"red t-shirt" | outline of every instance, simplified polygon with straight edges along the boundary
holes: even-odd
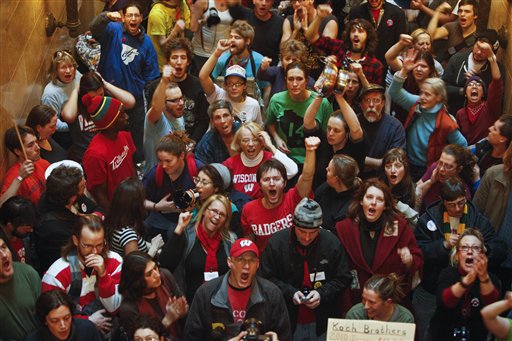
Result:
[[[268,241],[273,234],[281,230],[289,228],[293,225],[293,214],[296,206],[302,198],[295,187],[284,194],[284,198],[280,205],[271,209],[267,209],[263,206],[262,199],[253,200],[245,205],[242,211],[241,222],[244,235],[254,234],[255,238],[255,242],[258,247],[260,254],[263,252]]]
[[[33,202],[37,206],[40,197],[45,190],[46,182],[44,174],[50,163],[46,160],[40,159],[34,163],[34,172],[27,177],[22,181],[17,193],[19,195]],[[19,174],[19,170],[21,166],[21,163],[16,163],[6,173],[2,189],[2,194],[6,191]]]
[[[133,156],[136,149],[131,136],[129,132],[120,131],[115,140],[111,140],[101,133],[98,133],[92,140],[83,157],[83,164],[85,173],[87,177],[87,186],[90,191],[94,186],[106,183],[108,188],[108,198],[111,199],[115,189],[122,180],[135,175]]]
[[[257,166],[251,167],[246,167],[242,162],[240,154],[230,157],[222,163],[229,169],[232,176],[232,180],[233,188],[238,191],[246,194],[255,199],[260,198],[263,196],[256,178],[256,173],[260,165],[267,160],[272,159],[273,155],[271,152],[265,151],[261,162]]]
[[[234,323],[239,323],[237,322],[243,323],[246,317],[246,309],[251,293],[251,287],[244,289],[237,289],[233,288],[228,284],[228,296],[230,303],[233,315],[233,319]]]
[[[15,239],[11,239],[10,242],[14,252],[16,253],[21,263],[26,263],[26,250],[22,239],[17,238]]]

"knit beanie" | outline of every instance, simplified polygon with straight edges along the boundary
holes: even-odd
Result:
[[[296,207],[295,210],[293,220],[294,226],[307,229],[312,229],[319,228],[323,222],[322,217],[322,211],[320,205],[315,201],[311,199],[307,198],[303,198]]]
[[[476,75],[472,76],[466,81],[464,88],[464,95],[470,82],[474,81],[479,83],[482,85],[483,91],[483,99],[486,99],[487,95],[487,87],[485,83],[482,78]]]
[[[86,93],[82,98],[82,102],[86,108],[89,114],[92,121],[94,122],[97,129],[100,130],[108,129],[116,119],[121,111],[123,104],[118,100],[114,98],[106,96],[92,96]]]
[[[231,175],[229,169],[225,166],[219,163],[212,163],[211,166],[215,168],[215,169],[219,174],[222,179],[223,185],[223,190],[227,190],[231,183]]]

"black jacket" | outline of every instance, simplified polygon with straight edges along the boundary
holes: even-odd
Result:
[[[348,266],[348,259],[344,249],[335,235],[324,229],[320,229],[318,238],[306,248],[306,256],[310,273],[315,274],[313,285],[321,296],[320,304],[315,310],[317,325],[317,335],[321,335],[327,330],[327,318],[340,317],[340,310],[335,303],[342,291],[349,286],[352,278]],[[260,268],[262,276],[272,281],[281,289],[289,312],[292,329],[295,330],[298,314],[298,306],[293,303],[293,295],[302,288],[303,278],[304,258],[298,252],[296,246],[298,242],[295,236],[294,228],[278,231],[270,239],[261,258]],[[324,280],[319,279],[325,276]]]
[[[438,277],[440,272],[449,265],[449,251],[443,247],[444,236],[442,232],[443,220],[442,202],[438,201],[428,207],[425,213],[419,219],[415,231],[415,235],[417,242],[423,253],[424,257],[423,275],[421,285],[430,293],[435,294],[436,290]],[[488,219],[479,212],[471,201],[468,201],[468,214],[466,228],[477,228],[483,235],[486,248],[489,259],[488,263],[490,268],[497,266],[505,259],[506,253],[506,245],[504,241],[495,236],[495,231]]]
[[[480,283],[478,277],[467,291],[464,296],[460,298],[454,307],[449,307],[443,303],[442,291],[461,280],[461,274],[457,268],[449,266],[441,271],[437,285],[436,299],[437,307],[430,324],[429,329],[429,334],[432,340],[441,341],[463,340],[463,338],[458,338],[453,336],[456,329],[460,332],[462,329],[466,329],[467,340],[482,341],[487,339],[488,332],[484,326],[480,311],[486,304],[480,293]],[[494,274],[489,273],[490,279],[497,290],[500,291],[499,281]],[[494,300],[489,298],[487,300]]]
[[[241,326],[233,323],[233,313],[230,306],[228,295],[228,280],[230,272],[222,276],[205,283],[197,291],[187,317],[183,339],[188,341],[219,340],[227,340],[239,334]],[[288,315],[281,293],[275,285],[259,276],[255,276],[251,288],[251,294],[246,311],[246,319],[253,317],[262,322],[263,328],[262,333],[272,331],[277,333],[279,340],[291,341],[292,337]]]
[[[407,34],[407,22],[405,12],[399,7],[385,1],[383,2],[382,8],[384,12],[377,27],[368,3],[364,3],[351,9],[349,15],[349,20],[357,18],[365,19],[375,27],[378,38],[377,47],[374,55],[386,66],[385,54],[389,49],[393,45],[399,40],[401,34]]]
[[[79,217],[65,207],[57,207],[49,201],[45,192],[41,198],[38,205],[38,209],[40,213],[40,219],[39,223],[34,230],[34,239],[36,254],[40,263],[40,274],[43,274],[55,261],[61,257],[61,248],[71,239],[73,225],[78,221]],[[88,214],[98,211],[99,207],[91,200],[84,195],[77,202],[78,212]]]

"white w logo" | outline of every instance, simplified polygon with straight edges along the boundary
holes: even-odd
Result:
[[[250,240],[244,240],[240,242],[241,247],[247,247],[251,245],[252,243],[252,241]]]
[[[254,185],[255,184],[252,183],[244,185],[244,191],[247,192],[251,192],[253,189]]]

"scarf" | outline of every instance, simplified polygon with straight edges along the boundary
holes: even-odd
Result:
[[[296,249],[297,253],[303,258],[303,276],[302,287],[299,289],[305,288],[309,288],[310,290],[314,290],[317,288],[314,288],[310,276],[309,265],[307,260],[307,256],[311,249],[313,245],[317,243],[318,237],[307,246],[303,246],[296,239],[295,232],[291,228],[290,232],[295,238],[291,239],[295,239]],[[313,310],[309,308],[303,304],[298,305],[298,318],[297,323],[303,324],[307,324],[312,323],[316,321],[316,316]],[[316,269],[313,270],[316,272]]]
[[[220,233],[216,233],[213,237],[209,237],[204,228],[200,222],[197,228],[197,237],[206,253],[205,272],[214,272],[218,271],[218,267],[217,258],[216,254],[220,245],[221,237]]]
[[[457,234],[459,235],[463,233],[466,227],[468,208],[468,204],[465,204],[463,214],[461,218],[458,226],[456,230],[452,231],[451,228],[450,221],[448,213],[444,207],[445,206],[442,206],[443,212],[442,210],[443,222],[443,229],[442,231],[446,240],[449,240],[450,236],[451,236],[452,232]]]
[[[264,153],[263,149],[256,157],[255,159],[250,159],[243,153],[240,154],[243,165],[247,167],[255,167],[259,165],[263,159]]]
[[[468,104],[466,108],[466,112],[468,119],[472,125],[473,124],[474,124],[482,112],[483,107],[486,103],[487,102],[483,101],[481,103],[476,105],[472,105]]]
[[[162,284],[155,290],[156,296],[156,300],[161,311],[156,311],[154,307],[151,303],[152,299],[148,299],[143,297],[137,303],[139,315],[145,314],[154,317],[158,318],[160,321],[165,315],[166,309],[166,305],[169,300],[171,296],[169,291],[170,285],[166,276],[161,272],[161,278]],[[178,337],[181,335],[181,329],[178,322],[176,321],[170,325],[167,330],[171,336]]]

